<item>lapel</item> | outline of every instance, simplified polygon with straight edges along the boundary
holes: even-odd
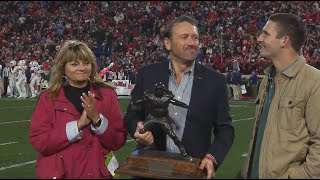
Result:
[[[169,77],[170,73],[169,66],[169,60],[164,60],[166,61],[162,61],[159,66],[160,66],[159,71],[160,72],[156,72],[159,76],[159,82],[162,82],[166,87],[168,90]]]
[[[199,99],[200,99],[199,97],[203,95],[201,91],[206,85],[206,80],[204,75],[205,73],[205,68],[203,66],[196,62],[195,65],[194,75],[192,91],[190,102],[189,104],[190,108],[191,109],[192,109],[192,105]],[[188,117],[187,120],[189,119]]]
[[[73,105],[66,97],[64,91],[64,87],[60,88],[58,95],[54,101],[54,107],[56,110],[63,111],[67,113],[71,114],[76,117],[80,116],[81,115],[76,109]]]
[[[190,101],[189,105],[189,109],[187,115],[185,125],[185,129],[183,134],[189,133],[190,128],[192,128],[191,118],[193,113],[192,110],[194,105],[198,104],[197,101],[202,98],[199,97],[203,96],[202,91],[203,88],[206,88],[206,81],[205,74],[206,70],[203,66],[196,62],[195,65],[194,76],[192,89]],[[183,141],[185,139],[183,138],[182,138]],[[182,136],[184,137],[184,135]]]

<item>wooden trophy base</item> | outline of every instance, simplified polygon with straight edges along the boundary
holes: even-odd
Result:
[[[132,176],[149,178],[160,179],[206,179],[206,174],[205,170],[200,170],[199,167],[201,160],[196,158],[192,158],[192,160],[188,160],[183,157],[178,153],[172,153],[160,151],[156,151],[150,150],[146,151],[141,149],[136,155],[132,154],[127,157],[127,161],[123,164],[119,166],[119,168],[114,172],[120,174],[124,174]]]

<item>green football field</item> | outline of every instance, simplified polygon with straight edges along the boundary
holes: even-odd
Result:
[[[33,99],[22,100],[3,98],[0,101],[0,178],[3,179],[35,179],[35,161],[37,156],[37,152],[33,148],[29,142],[29,123],[37,100]],[[216,178],[230,179],[235,177],[241,166],[245,158],[251,135],[251,131],[253,126],[253,120],[255,108],[253,101],[242,100],[235,102],[230,102],[231,113],[235,130],[235,140],[231,150],[216,173]],[[117,160],[121,163],[125,161],[126,157],[132,152],[133,152],[136,144],[129,136],[127,142],[121,149],[115,152]],[[129,101],[128,99],[120,99],[121,109],[124,114]],[[129,176],[121,175],[120,178],[130,178]]]

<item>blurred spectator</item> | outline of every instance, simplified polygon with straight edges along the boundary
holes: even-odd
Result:
[[[320,44],[319,2],[315,1],[279,1],[272,2],[268,1],[183,1],[176,2],[168,1],[55,1],[0,1],[0,57],[7,62],[14,60],[18,61],[24,59],[30,60],[35,59],[40,64],[46,62],[50,65],[61,45],[68,39],[76,39],[86,42],[93,51],[97,57],[99,68],[101,70],[112,62],[118,64],[117,68],[113,69],[115,73],[122,68],[134,66],[138,71],[141,66],[166,59],[167,55],[163,56],[163,46],[159,36],[163,32],[165,22],[169,22],[176,16],[184,14],[194,16],[199,22],[199,30],[203,35],[200,40],[201,51],[198,57],[199,61],[209,67],[216,66],[220,72],[224,73],[237,62],[238,69],[244,74],[251,74],[252,70],[256,70],[256,74],[264,74],[263,70],[270,65],[270,61],[259,58],[259,46],[256,40],[269,16],[276,12],[285,12],[297,14],[304,19],[308,29],[308,39],[301,53],[310,65],[320,68],[319,56]]]
[[[258,90],[258,78],[255,72],[256,71],[252,71],[251,75],[248,82],[248,87],[251,91],[251,99],[254,100],[256,99]]]

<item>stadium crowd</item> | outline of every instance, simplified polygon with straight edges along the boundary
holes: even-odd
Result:
[[[236,61],[239,65],[240,71],[244,74],[251,74],[252,70],[259,74],[263,74],[263,70],[269,65],[270,61],[259,58],[259,46],[256,39],[267,21],[267,17],[276,12],[285,12],[297,14],[303,18],[307,25],[308,31],[308,39],[302,52],[308,63],[319,69],[320,65],[319,50],[320,52],[320,44],[319,2],[315,1],[0,1],[0,58],[3,70],[6,65],[13,66],[13,60],[17,66],[20,60],[25,60],[25,66],[30,62],[36,61],[42,68],[41,73],[43,78],[47,76],[56,53],[64,41],[70,39],[76,39],[86,42],[96,55],[100,71],[111,63],[115,64],[109,70],[107,79],[129,79],[134,85],[135,75],[141,66],[163,60],[169,55],[163,51],[161,33],[165,25],[175,17],[184,14],[195,17],[199,21],[200,40],[201,51],[198,56],[198,61],[223,73],[232,70]]]

